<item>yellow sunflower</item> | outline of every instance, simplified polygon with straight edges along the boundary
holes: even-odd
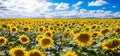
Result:
[[[49,30],[54,30],[54,26],[49,26]]]
[[[116,29],[115,27],[114,33],[117,33],[115,34],[120,33],[120,28],[118,26]]]
[[[2,28],[5,30],[9,29],[8,28],[8,26],[4,24],[3,23]]]
[[[6,38],[2,36],[1,38],[0,36],[0,46],[2,46],[6,44],[7,39]]]
[[[19,35],[19,39],[20,43],[25,44],[29,43],[30,41],[29,37],[25,35],[21,35],[20,37]]]
[[[38,32],[44,32],[45,31],[45,27],[41,26],[39,27],[38,28]]]
[[[68,50],[69,51],[65,51],[67,52],[61,56],[78,56],[78,54],[76,54],[76,52]]]
[[[43,39],[43,35],[39,35],[36,37],[36,41],[39,41],[42,37]]]
[[[45,36],[52,37],[53,36],[52,31],[47,31],[43,34],[45,34]]]
[[[10,46],[12,46],[16,43],[13,42],[9,42],[8,45]]]
[[[37,50],[33,49],[33,50],[28,51],[27,56],[47,56],[41,52],[39,51],[41,50]]]
[[[53,45],[54,41],[55,40],[51,40],[53,39],[49,37],[44,37],[42,38],[37,42],[42,46],[42,47],[46,49],[47,48],[51,47]]]
[[[120,47],[120,39],[111,39],[106,42],[103,42],[102,47],[104,50],[115,50]]]
[[[26,26],[22,28],[22,32],[29,32],[30,31],[30,27],[28,26]]]
[[[104,29],[100,31],[103,36],[107,35],[106,34],[111,32],[111,29],[109,28],[105,28],[107,29]]]
[[[10,30],[10,32],[15,33],[19,30],[18,29],[17,27],[11,27]]]
[[[100,32],[94,32],[93,34],[92,32],[92,37],[95,38],[100,37],[98,36],[102,36]]]
[[[59,33],[63,31],[63,29],[64,28],[60,27],[58,28],[57,29],[57,33]]]
[[[26,56],[26,53],[23,47],[16,47],[11,49],[10,48],[9,54],[12,56]]]
[[[79,34],[75,37],[74,38],[75,42],[80,46],[87,46],[91,44],[92,42],[92,38],[90,34],[86,33],[81,33]]]

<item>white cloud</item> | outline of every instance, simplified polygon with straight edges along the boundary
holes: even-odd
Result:
[[[103,0],[97,0],[95,1],[90,2],[89,1],[88,6],[101,6],[105,4],[107,4],[109,3]]]
[[[91,10],[83,9],[77,10],[82,3],[80,0],[78,3],[77,3],[73,5],[72,4],[72,8],[76,8],[74,9],[68,10],[69,8],[69,4],[67,3],[62,3],[64,2],[58,3],[52,3],[45,0],[38,0],[40,1],[36,0],[25,0],[27,1],[21,0],[6,0],[8,1],[3,2],[5,1],[2,1],[2,6],[3,6],[7,7],[4,9],[10,9],[8,10],[0,10],[0,18],[35,18],[33,17],[37,18],[35,17],[39,18],[43,17],[47,18],[51,18],[55,17],[58,18],[56,17],[62,18],[73,17],[77,17],[81,18],[86,17],[92,17],[105,18],[116,17],[120,17],[120,12],[116,12],[101,10],[102,9],[95,10]],[[52,6],[55,6],[55,8],[49,8]],[[99,5],[96,6],[100,6],[101,5],[97,2]],[[104,1],[102,0],[96,0],[99,1]],[[1,0],[0,1],[1,3]],[[95,2],[96,4],[96,1]],[[55,12],[54,10],[55,9]]]
[[[116,8],[118,6],[112,6],[112,8]]]
[[[55,10],[65,10],[69,9],[69,4],[67,3],[60,2],[62,3],[58,4],[56,2],[56,6]]]
[[[53,3],[48,2],[44,0],[40,2],[39,2],[36,0],[25,0],[27,1],[23,0],[9,0],[5,2],[4,1],[4,6],[5,6],[9,9],[16,12],[25,13],[32,13],[36,11],[36,9],[40,9],[38,10],[44,12],[42,11],[46,12],[44,11],[48,11],[52,10],[48,8],[53,5],[51,4]]]
[[[98,10],[91,10],[81,9],[79,13],[78,12],[77,17],[81,17],[81,18],[85,17],[89,17],[102,18],[115,18],[113,17],[117,18],[118,17],[119,18],[120,16],[120,12],[116,12],[114,13],[111,11]]]
[[[76,8],[74,9],[79,9],[79,6],[84,2],[80,1],[78,2],[77,3],[72,5],[72,7]]]

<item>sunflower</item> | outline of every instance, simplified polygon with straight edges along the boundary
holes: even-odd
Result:
[[[101,33],[99,32],[94,32],[93,34],[92,32],[92,37],[95,38],[99,37],[100,35],[101,37]]]
[[[57,32],[59,33],[63,31],[62,27],[58,27],[60,28],[57,28]]]
[[[76,54],[76,52],[68,50],[69,51],[65,51],[67,52],[61,56],[78,56],[78,54]]]
[[[30,31],[30,27],[28,26],[26,26],[22,28],[22,32],[29,32]]]
[[[43,34],[45,34],[45,36],[52,37],[53,36],[52,31],[47,31]]]
[[[26,56],[26,53],[23,47],[16,47],[11,49],[10,48],[9,54],[12,56]]]
[[[90,27],[86,27],[85,29],[86,31],[90,31],[92,29]]]
[[[3,23],[2,28],[5,30],[9,29],[8,28],[8,26],[4,24]]]
[[[17,27],[11,27],[10,30],[10,32],[15,33],[19,30],[18,29]]]
[[[26,44],[30,42],[30,41],[29,37],[25,35],[21,35],[20,37],[19,35],[19,40],[22,44]]]
[[[8,44],[9,46],[13,46],[14,44],[14,42],[9,42]]]
[[[32,49],[34,50],[30,50],[27,54],[27,56],[46,56],[46,55],[42,53],[38,50]]]
[[[6,38],[2,36],[1,38],[0,36],[0,46],[2,46],[6,44],[7,39]]]
[[[80,32],[80,30],[76,29],[73,30],[72,29],[70,33],[73,35],[74,35]]]
[[[43,35],[39,35],[36,37],[36,41],[39,41],[42,37],[43,39]]]
[[[104,29],[100,31],[101,33],[101,34],[105,36],[107,33],[111,32],[111,29],[109,28],[105,28],[107,29]]]
[[[47,48],[51,47],[53,45],[54,41],[55,40],[51,40],[53,39],[49,37],[44,37],[42,38],[37,42],[42,46],[42,47],[46,49]]]
[[[46,27],[41,26],[39,27],[38,28],[38,32],[44,32],[45,28]]]
[[[120,28],[118,26],[116,29],[115,27],[114,33],[117,33],[115,34],[120,33]]]
[[[54,30],[54,26],[49,26],[49,30]]]
[[[92,38],[90,34],[86,33],[81,33],[77,35],[74,39],[76,43],[80,46],[87,46],[91,44],[92,42]]]
[[[120,47],[120,39],[111,39],[106,42],[103,42],[102,47],[104,50],[115,50]]]

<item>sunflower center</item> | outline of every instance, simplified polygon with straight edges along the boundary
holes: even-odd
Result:
[[[50,34],[49,32],[45,34],[48,35],[50,37],[51,37],[51,33]]]
[[[95,37],[99,34],[95,33],[91,36],[94,37]]]
[[[120,28],[118,28],[114,31],[116,32],[120,32]]]
[[[89,41],[89,37],[91,37],[87,34],[81,34],[77,37],[78,41],[83,42],[85,42]]]
[[[104,30],[103,29],[101,33],[104,34],[108,33],[110,31],[107,29]]]
[[[12,28],[13,33],[15,31],[17,30],[14,28]]]
[[[24,56],[24,52],[21,50],[17,50],[14,52],[15,56]]]
[[[5,40],[4,39],[0,39],[0,43],[4,43]]]
[[[119,44],[120,43],[116,40],[114,40],[110,43],[112,44],[107,45],[111,48],[114,48],[118,46]]]
[[[24,31],[28,31],[28,28],[24,28]]]
[[[53,30],[53,27],[50,27],[51,30]]]
[[[95,29],[96,27],[97,26],[92,26],[91,30],[92,29]]]
[[[13,43],[9,43],[10,46],[13,46]]]
[[[36,52],[32,53],[34,52],[30,53],[30,56],[42,56],[40,53]]]
[[[43,31],[43,28],[38,29],[41,31]]]
[[[25,37],[23,37],[22,40],[24,42],[26,42],[28,39]]]
[[[7,25],[2,25],[3,28],[7,28]]]
[[[50,40],[48,39],[43,39],[42,42],[45,46],[46,45],[50,44]]]

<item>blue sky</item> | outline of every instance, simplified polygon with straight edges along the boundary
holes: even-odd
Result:
[[[0,0],[0,18],[59,18],[57,17],[62,18],[84,18],[88,17],[101,18],[119,18],[120,16],[120,1],[118,0]]]

